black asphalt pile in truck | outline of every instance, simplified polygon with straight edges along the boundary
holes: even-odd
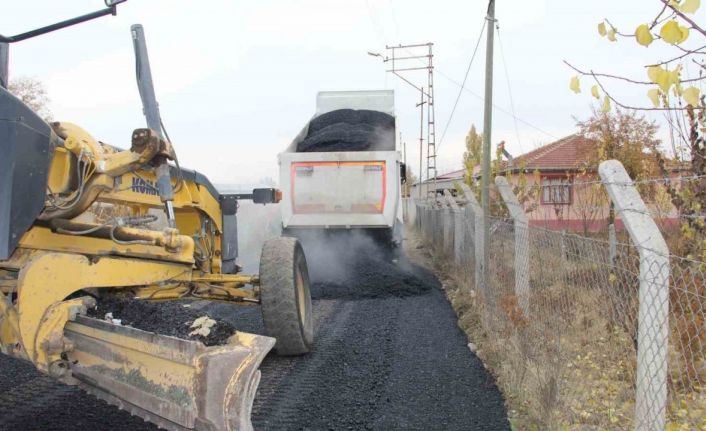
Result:
[[[368,151],[395,151],[395,117],[384,112],[369,110],[339,109],[321,115],[313,119],[309,124],[306,137],[298,143],[296,151],[302,152]]]

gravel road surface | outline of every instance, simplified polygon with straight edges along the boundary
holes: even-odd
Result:
[[[466,337],[457,326],[455,315],[433,274],[403,258],[395,261],[384,253],[359,253],[348,243],[336,255],[307,252],[312,274],[312,290],[316,337],[314,351],[304,357],[284,358],[270,354],[261,366],[262,378],[253,410],[253,420],[256,430],[510,430],[503,400],[494,382],[477,357],[468,350]],[[23,362],[0,355],[0,430],[28,431],[45,430],[157,430],[153,426],[77,390],[54,382]],[[200,302],[189,307],[244,332],[264,333],[259,308]]]

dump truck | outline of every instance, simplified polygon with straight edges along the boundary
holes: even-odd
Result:
[[[397,146],[396,120],[394,110],[394,92],[390,90],[367,91],[327,91],[318,93],[315,114],[284,152],[279,154],[280,186],[283,192],[281,206],[283,235],[304,238],[310,235],[362,232],[371,236],[386,246],[394,247],[402,242],[402,219],[401,188],[406,179],[405,166],[401,161]]]
[[[276,189],[257,189],[247,194],[220,194],[203,174],[180,167],[174,146],[167,137],[159,116],[141,25],[130,28],[136,52],[138,83],[148,126],[133,130],[127,150],[100,141],[78,125],[67,122],[48,122],[0,85],[0,308],[0,350],[7,355],[31,362],[38,370],[66,384],[75,386],[168,430],[251,431],[250,411],[260,378],[259,364],[272,348],[281,355],[302,355],[311,349],[313,335],[307,262],[299,242],[292,238],[273,238],[262,248],[259,274],[242,274],[238,265],[237,216],[238,202],[245,199],[264,204],[280,201]],[[208,346],[196,339],[171,337],[123,325],[113,319],[90,315],[90,309],[116,295],[131,301],[212,300],[242,306],[261,306],[266,335],[235,332],[221,344]],[[113,12],[118,0],[104,11],[25,33],[37,35]],[[0,36],[2,42],[24,40]]]

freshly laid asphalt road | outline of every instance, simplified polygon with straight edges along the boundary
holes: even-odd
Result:
[[[330,263],[320,256],[308,256],[312,270],[312,290],[316,337],[314,351],[302,357],[288,358],[269,355],[261,366],[262,378],[253,409],[253,422],[256,430],[510,430],[502,395],[480,361],[467,347],[468,340],[456,324],[456,317],[433,274],[403,259],[396,261],[375,253],[354,254],[348,249],[336,260],[345,262],[345,266],[332,271]],[[0,355],[0,430],[28,431],[45,430],[157,430],[154,426],[102,402],[76,389],[59,384],[39,374],[28,364]],[[227,304],[199,303],[199,311],[243,331],[264,333],[258,307],[240,307]]]

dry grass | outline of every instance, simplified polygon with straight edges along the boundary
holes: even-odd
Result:
[[[497,306],[494,311],[487,306],[489,298],[469,287],[474,285],[471,273],[460,271],[450,258],[420,245],[421,241],[411,233],[411,241],[420,244],[419,257],[436,271],[457,314],[459,325],[477,347],[477,354],[492,373],[505,396],[513,430],[624,430],[632,428],[635,403],[634,381],[636,362],[635,334],[636,328],[636,268],[631,257],[620,263],[623,271],[607,270],[589,256],[575,255],[571,262],[565,261],[570,252],[559,255],[555,249],[535,250],[529,266],[532,289],[530,319],[523,314],[512,291],[513,274],[511,247],[493,248],[494,271],[491,281]],[[670,399],[667,430],[706,430],[706,387],[678,384],[690,373],[703,372],[705,352],[692,352],[691,360],[684,361],[683,347],[670,346]],[[679,344],[679,327],[673,322],[673,344]],[[695,344],[691,336],[689,348],[704,348]]]

